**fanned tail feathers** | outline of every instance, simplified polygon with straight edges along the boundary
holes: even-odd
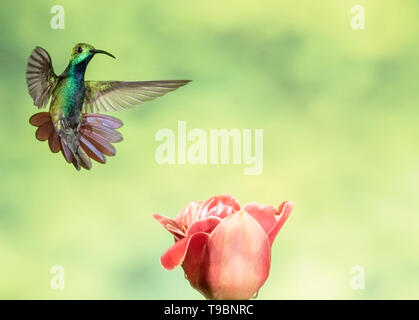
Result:
[[[76,135],[59,135],[55,130],[48,112],[42,112],[34,115],[30,118],[29,122],[38,128],[35,135],[38,140],[43,141],[48,141],[51,152],[56,153],[61,151],[66,161],[73,164],[78,171],[83,167],[89,171],[92,165],[91,160],[92,159],[100,163],[106,163],[106,156],[114,156],[117,150],[110,144],[122,141],[122,135],[115,130],[119,128],[124,124],[118,119],[110,116],[99,114],[91,114],[87,113],[82,115],[83,120]]]

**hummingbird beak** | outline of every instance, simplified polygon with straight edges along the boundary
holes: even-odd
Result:
[[[90,52],[94,54],[99,53],[105,54],[115,59],[116,59],[115,56],[103,50],[95,49],[91,49]]]

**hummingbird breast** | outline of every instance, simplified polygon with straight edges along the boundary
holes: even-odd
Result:
[[[81,118],[81,112],[84,100],[85,89],[84,84],[84,79],[79,79],[72,77],[65,77],[61,78],[53,95],[51,102],[50,110],[51,118],[56,129],[60,129],[58,126],[59,122],[69,128],[74,128],[79,125]]]

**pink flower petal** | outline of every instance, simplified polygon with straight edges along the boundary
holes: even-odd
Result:
[[[209,254],[205,281],[201,281],[199,289],[210,299],[250,299],[255,295],[266,280],[269,274],[270,264],[270,244],[267,235],[256,220],[244,211],[241,211],[226,218],[216,227],[211,235],[207,246]]]
[[[216,196],[210,198],[203,203],[201,209],[199,213],[199,217],[202,218],[209,216],[217,216],[223,218],[232,214],[240,210],[240,205],[238,201],[232,196],[228,194],[224,195]]]
[[[204,232],[210,234],[213,230],[213,229],[223,220],[218,217],[214,216],[211,216],[197,221],[188,229],[186,235],[188,236],[193,234],[197,232]]]
[[[178,214],[174,220],[182,227],[186,229],[190,227],[193,223],[199,219],[199,211],[201,207],[202,203],[202,201],[192,201]]]
[[[191,238],[188,249],[186,255],[182,264],[185,274],[191,285],[193,287],[200,290],[200,283],[204,282],[208,267],[208,254],[207,245],[209,238],[209,234],[200,232],[201,233],[195,233]]]
[[[153,216],[161,225],[178,239],[185,237],[185,234],[181,227],[179,226],[177,222],[170,218],[157,214],[153,214]]]
[[[245,211],[253,217],[261,226],[265,231],[267,233],[269,232],[276,223],[275,214],[276,216],[277,212],[274,208],[274,207],[266,205],[259,205],[258,203],[252,202],[254,203],[249,203],[244,206],[243,209]]]
[[[289,216],[294,206],[294,202],[290,201],[286,201],[281,204],[278,209],[279,214],[275,217],[277,221],[270,231],[268,233],[268,237],[271,245],[272,245],[275,238],[278,233]]]
[[[171,270],[183,263],[189,247],[191,243],[194,244],[190,247],[193,248],[195,253],[195,240],[202,241],[202,238],[208,238],[209,235],[205,233],[200,232],[196,233],[189,237],[186,237],[178,241],[173,245],[162,255],[161,259],[161,263],[164,268],[168,270]]]

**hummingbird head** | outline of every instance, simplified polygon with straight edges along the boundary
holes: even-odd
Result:
[[[113,55],[103,50],[100,50],[96,49],[91,45],[84,43],[78,43],[73,49],[70,58],[70,63],[73,65],[82,65],[87,66],[87,64],[93,57],[96,53],[100,53],[108,55],[114,58],[115,58]]]

